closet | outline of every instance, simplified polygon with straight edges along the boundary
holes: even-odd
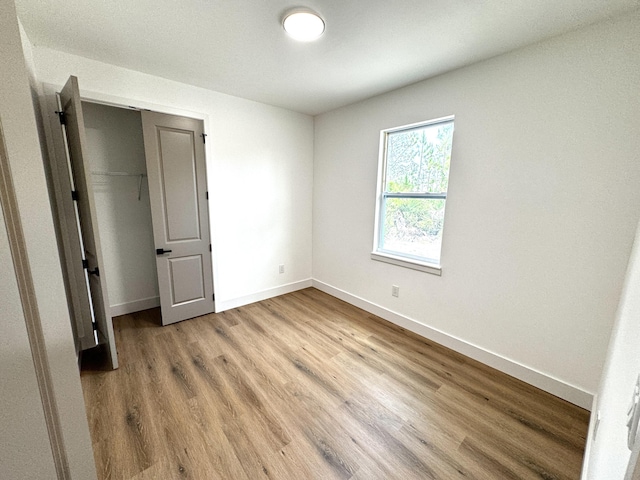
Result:
[[[49,177],[54,194],[58,240],[77,349],[82,350],[102,346],[113,369],[118,367],[117,352],[113,334],[112,316],[160,306],[164,325],[212,312],[214,304],[203,126],[203,120],[81,100],[77,78],[71,77],[59,95],[48,95],[45,115],[51,119]]]
[[[90,173],[94,197],[111,310],[114,316],[160,306],[153,234],[141,116],[140,111],[82,101],[82,106],[89,159]]]

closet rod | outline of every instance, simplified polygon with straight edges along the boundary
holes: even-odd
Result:
[[[138,177],[138,201],[142,200],[141,199],[141,193],[143,177],[147,176],[144,173],[136,174],[124,172],[116,172],[98,171],[94,171],[90,173],[94,175],[113,176],[131,176]]]
[[[91,173],[95,175],[114,176],[146,176],[146,174],[144,173],[136,173],[120,172],[98,171],[92,171]]]

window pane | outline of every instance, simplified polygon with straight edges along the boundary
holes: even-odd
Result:
[[[449,121],[412,129],[389,133],[387,137],[386,168],[386,191],[395,193],[402,192],[428,192],[432,193],[447,192],[447,187],[454,125],[453,121]]]
[[[383,228],[380,249],[388,252],[417,257],[439,263],[445,206],[445,199],[418,199],[388,198],[384,200]]]

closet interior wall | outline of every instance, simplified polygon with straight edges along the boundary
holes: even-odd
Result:
[[[141,117],[140,111],[87,102],[82,102],[91,171],[103,254],[112,316],[120,315],[159,306],[159,298],[152,225]]]

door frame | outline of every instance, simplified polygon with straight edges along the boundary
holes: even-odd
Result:
[[[81,89],[81,101],[131,110],[148,110],[173,115],[187,117],[202,120],[204,125],[204,131],[207,135],[205,145],[206,184],[208,191],[213,183],[212,179],[213,165],[213,135],[209,135],[211,124],[208,114],[135,99],[117,96]],[[49,83],[42,83],[43,95],[39,97],[44,119],[46,142],[49,155],[61,155],[60,148],[62,140],[62,131],[52,130],[51,116],[55,116],[55,112],[51,111],[52,99],[55,99],[55,95],[60,92],[63,86]],[[209,229],[212,248],[211,255],[214,293],[218,284],[217,260],[219,257],[217,248],[216,233],[215,209],[210,201],[208,207]],[[214,312],[220,312],[214,300]],[[82,76],[78,76],[81,83]],[[66,236],[66,231],[61,233]]]

